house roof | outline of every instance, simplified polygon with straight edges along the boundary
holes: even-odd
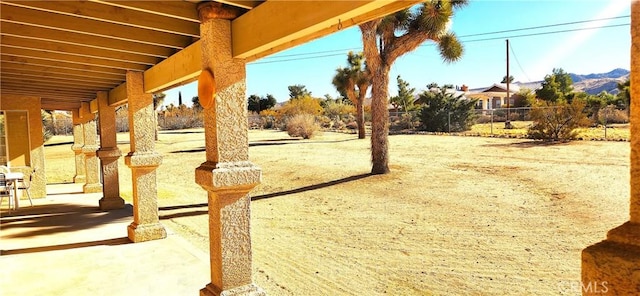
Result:
[[[469,90],[470,93],[474,94],[478,93],[493,92],[506,92],[507,90],[507,85],[503,83],[494,83],[494,84],[488,87],[481,88]],[[514,93],[519,92],[520,88],[517,84],[511,83],[509,86],[509,91],[510,93]]]

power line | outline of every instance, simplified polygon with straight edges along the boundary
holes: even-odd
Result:
[[[515,59],[518,66],[529,82],[531,81],[531,80],[522,67],[513,49],[513,48],[512,44],[509,44],[510,49]]]
[[[286,59],[269,61],[252,62],[251,64],[253,65],[258,64],[267,64],[274,63],[291,61],[312,59],[329,57],[336,56],[342,56],[345,54],[343,53],[339,53],[335,54],[331,54],[316,56],[307,57],[295,58]]]
[[[545,25],[530,27],[514,29],[499,31],[483,33],[479,33],[467,35],[459,36],[460,38],[469,37],[474,37],[479,36],[496,34],[512,32],[528,30],[533,30],[537,29],[561,26],[577,24],[593,22],[608,20],[624,18],[630,17],[630,15],[624,15],[626,16],[621,16],[605,18],[587,20],[562,23],[555,24]]]
[[[339,52],[342,54],[346,51],[362,50],[362,47],[358,47],[356,48],[352,48],[340,49],[321,51],[305,53],[290,54],[284,55],[272,56],[264,57],[263,59],[281,58],[288,57],[300,56],[316,54],[328,53],[335,52]]]
[[[323,51],[303,53],[284,55],[273,57],[266,57],[277,60],[253,62],[250,65],[265,64],[301,60],[313,59],[337,56],[344,55],[344,51],[363,50],[359,47],[357,48],[339,49]],[[620,24],[571,29],[523,34],[515,35],[494,37],[469,40],[460,40],[464,43],[469,43],[496,40],[510,38],[515,38],[536,36],[563,33],[597,29],[612,28],[614,27],[629,26],[631,23],[623,23],[625,24]],[[628,15],[615,17],[580,21],[539,26],[491,32],[481,33],[459,36],[459,38],[483,36],[503,33],[537,29],[569,25],[574,24],[593,22],[607,20],[631,17]],[[432,46],[435,44],[430,43],[421,45],[421,47]],[[328,53],[332,52],[340,52],[334,54],[318,55],[316,54]],[[294,57],[287,59],[280,59],[284,57]]]
[[[560,33],[579,31],[597,29],[610,28],[614,27],[629,26],[631,23],[626,23],[624,24],[609,25],[605,26],[591,27],[575,29],[571,29],[555,31],[546,32],[532,33],[516,35],[496,37],[480,39],[468,40],[462,42],[469,43],[494,40],[509,38],[513,38],[526,37],[544,35]]]

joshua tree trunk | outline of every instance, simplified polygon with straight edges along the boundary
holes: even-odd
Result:
[[[372,174],[385,174],[390,172],[388,165],[388,141],[389,125],[388,98],[389,68],[385,67],[380,67],[372,72],[372,102],[371,106],[372,118],[372,130],[371,141],[372,163]]]
[[[386,60],[382,59],[378,51],[376,39],[376,28],[381,20],[375,20],[360,25],[363,43],[363,52],[367,62],[367,67],[371,76],[372,88],[372,100],[371,104],[372,122],[371,148],[372,158],[372,174],[386,174],[390,172],[388,164],[388,133],[389,129],[388,94],[389,73],[390,67]]]
[[[356,120],[358,128],[358,138],[361,139],[365,139],[366,136],[365,131],[364,107],[364,98],[365,97],[361,96],[358,98],[358,102],[356,105]]]

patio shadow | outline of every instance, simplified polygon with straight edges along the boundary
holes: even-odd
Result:
[[[74,204],[49,204],[22,208],[16,212],[8,213],[4,213],[0,220],[0,226],[2,230],[0,237],[4,240],[15,238],[25,238],[35,236],[56,235],[54,234],[73,232],[102,226],[107,224],[119,222],[127,222],[131,220],[132,214],[132,206],[127,203],[123,209],[113,210],[107,212],[99,210],[96,206],[85,206]]]
[[[126,237],[121,238],[117,238],[95,241],[84,242],[67,244],[47,246],[28,248],[9,250],[0,250],[0,256],[12,255],[21,254],[42,252],[64,250],[82,248],[88,247],[105,245],[106,246],[111,246],[127,244],[132,242]]]

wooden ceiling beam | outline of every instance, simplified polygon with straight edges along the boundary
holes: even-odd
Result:
[[[125,75],[95,73],[93,72],[85,72],[80,70],[68,69],[64,69],[42,66],[23,64],[2,61],[0,64],[0,68],[2,72],[9,73],[27,74],[38,75],[44,77],[58,77],[72,79],[76,78],[91,81],[99,81],[115,83],[122,81]]]
[[[79,103],[81,102],[61,102],[54,99],[42,98],[41,99],[41,108],[45,110],[71,111],[79,108],[81,104]]]
[[[47,41],[63,42],[67,44],[117,51],[134,54],[145,55],[160,58],[165,58],[175,53],[175,49],[159,46],[146,44],[130,41],[97,36],[93,36],[79,33],[40,27],[6,21],[2,21],[0,27],[0,33],[4,35],[35,39]]]
[[[43,96],[57,96],[61,98],[66,98],[71,101],[82,99],[83,100],[89,100],[95,98],[95,93],[80,92],[46,88],[48,89],[44,89],[37,87],[26,89],[24,88],[24,84],[17,85],[13,84],[3,85],[3,92],[10,92],[15,93],[28,94],[42,97]]]
[[[25,24],[41,27],[85,34],[92,36],[98,36],[116,39],[149,44],[177,49],[181,49],[192,42],[192,37],[182,36],[164,32],[160,32],[123,25],[104,22],[48,12],[16,6],[8,5],[3,1],[0,7],[1,12],[0,19],[16,23]]]
[[[8,76],[3,73],[0,77],[0,82],[5,83],[8,85],[23,83],[22,84],[29,88],[35,87],[39,87],[41,89],[45,88],[60,89],[65,89],[71,91],[90,93],[100,90],[104,89],[105,87],[94,86],[83,84],[75,84],[67,82],[51,81],[45,80],[41,80],[29,78],[19,78]]]
[[[32,58],[55,61],[66,63],[76,64],[109,68],[113,69],[130,70],[144,70],[150,67],[149,66],[140,64],[131,63],[86,57],[63,53],[34,50],[26,48],[16,47],[5,44],[0,45],[2,55],[26,58]]]
[[[0,35],[0,44],[22,48],[27,48],[35,50],[50,52],[60,52],[68,54],[92,58],[107,59],[117,61],[147,65],[153,65],[159,62],[159,58],[149,56],[127,53],[77,45],[60,43],[53,41],[44,41],[36,39],[22,38],[12,36]]]
[[[140,28],[148,30],[199,38],[199,24],[197,23],[139,11],[100,3],[81,1],[10,1],[2,1],[10,5],[32,9],[85,19]],[[157,6],[162,6],[162,3],[153,3]]]
[[[57,76],[46,76],[23,73],[16,73],[9,71],[3,71],[0,75],[3,79],[6,78],[16,79],[24,81],[40,81],[44,82],[53,83],[84,86],[91,87],[104,87],[111,88],[116,86],[120,83],[115,82],[91,81],[84,80],[78,79],[70,79],[64,78]]]
[[[0,59],[2,62],[23,64],[37,66],[57,68],[62,69],[66,69],[77,70],[95,73],[109,74],[114,75],[121,75],[124,80],[126,70],[110,68],[106,67],[101,67],[78,64],[66,63],[58,61],[54,61],[45,59],[30,58],[4,55],[0,52]]]
[[[88,0],[92,2],[139,11],[147,13],[151,13],[163,16],[194,22],[199,24],[199,20],[197,10],[197,3],[192,3],[185,1],[165,1],[160,5],[154,1],[112,1]]]
[[[265,1],[261,1],[241,0],[216,0],[216,2],[219,2],[225,4],[242,8],[247,9],[253,9]]]

